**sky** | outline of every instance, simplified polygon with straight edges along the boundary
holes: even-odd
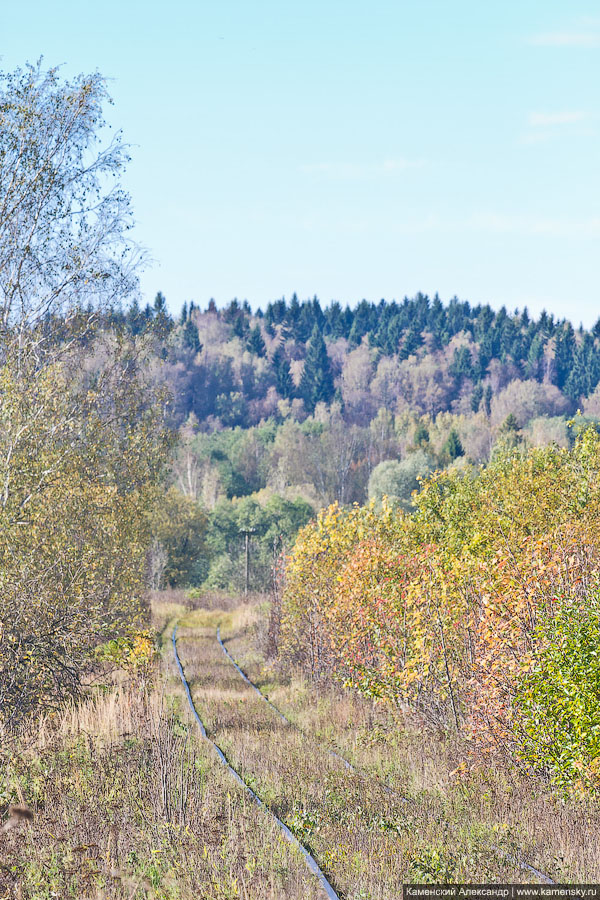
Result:
[[[133,147],[124,185],[131,195],[136,221],[134,236],[154,261],[140,276],[145,301],[161,289],[174,313],[189,299],[204,307],[213,296],[220,307],[236,297],[258,307],[282,296],[317,297],[324,303],[403,298],[419,291],[512,309],[526,307],[536,316],[544,309],[590,327],[600,315],[600,3],[557,0],[452,0],[212,0],[104,0],[100,3],[30,0],[24,5],[0,0],[0,68],[6,71],[43,56],[48,66],[61,65],[65,77],[99,70],[106,78],[114,102],[107,117]]]

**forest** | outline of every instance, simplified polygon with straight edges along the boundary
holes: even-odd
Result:
[[[436,471],[486,464],[505,448],[571,447],[575,435],[568,422],[577,411],[580,421],[594,422],[600,415],[600,323],[589,332],[543,313],[536,321],[526,311],[509,313],[452,299],[447,305],[423,295],[401,302],[360,303],[353,310],[334,302],[323,308],[317,299],[270,302],[253,312],[247,302],[233,301],[220,311],[212,300],[205,310],[186,302],[177,318],[168,313],[165,298],[159,291],[153,305],[109,310],[102,319],[103,330],[147,342],[146,374],[153,383],[171,392],[169,423],[179,435],[172,475],[170,507],[197,513],[189,533],[165,526],[161,531],[162,557],[177,552],[177,540],[195,548],[181,570],[167,562],[159,577],[161,553],[155,558],[155,583],[205,585],[211,588],[240,589],[244,578],[244,531],[251,529],[251,587],[269,588],[274,554],[291,544],[296,533],[318,510],[334,502],[343,506],[384,497],[407,512],[413,508],[412,495],[421,480]]]

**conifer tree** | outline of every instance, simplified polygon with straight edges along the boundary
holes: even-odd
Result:
[[[238,337],[243,338],[248,331],[248,324],[247,320],[242,312],[241,314],[238,314],[233,323],[233,334]]]
[[[316,323],[314,312],[313,313],[312,304],[304,303],[301,308],[300,313],[295,323],[293,330],[293,336],[298,342],[305,343],[309,338]]]
[[[464,450],[458,434],[454,427],[450,431],[442,449],[444,455],[451,461],[453,461],[459,457],[464,455]]]
[[[153,306],[155,314],[159,314],[163,313],[166,314],[167,307],[166,306],[166,300],[164,296],[161,291],[158,291],[155,297]]]
[[[426,448],[429,444],[430,437],[429,432],[425,424],[421,420],[416,427],[413,439],[413,443],[416,448]]]
[[[307,409],[312,412],[318,402],[330,402],[334,394],[333,376],[330,362],[327,352],[325,342],[319,328],[315,325],[309,343],[299,392],[305,403]]]
[[[517,420],[514,414],[510,413],[500,427],[497,440],[492,452],[492,459],[496,458],[500,454],[512,451],[519,447],[523,441],[523,436]]]
[[[573,400],[589,395],[597,385],[600,377],[599,358],[595,346],[593,337],[589,334],[585,334],[581,343],[575,350],[571,367],[565,382],[564,393]]]
[[[449,368],[450,373],[460,381],[463,377],[470,378],[473,376],[473,370],[471,353],[469,347],[463,345],[463,347],[455,349],[452,363]]]
[[[167,333],[173,328],[173,322],[168,312],[166,299],[160,290],[155,297],[153,306],[151,309],[150,319],[153,319],[157,330]]]
[[[247,345],[246,345],[249,352],[255,354],[256,356],[263,357],[266,355],[266,348],[259,324],[251,329],[248,336]]]
[[[403,360],[408,358],[421,346],[423,341],[422,336],[417,327],[411,327],[406,334],[402,345],[399,351],[399,358]]]
[[[478,413],[483,397],[484,392],[483,387],[480,382],[474,388],[471,398],[471,408],[473,412]]]
[[[487,416],[489,417],[491,413],[491,408],[492,390],[491,385],[488,384],[485,389],[483,397],[484,409]]]
[[[275,376],[275,385],[278,392],[283,399],[289,399],[293,396],[294,390],[294,383],[291,375],[289,362],[284,356],[282,348],[278,346],[272,358],[271,363]]]
[[[126,315],[127,328],[132,335],[138,335],[143,329],[143,319],[137,298],[134,298]]]
[[[198,329],[190,317],[187,319],[183,331],[183,341],[184,345],[195,353],[198,353],[203,348],[199,338]]]
[[[556,339],[555,356],[555,384],[562,390],[566,382],[573,364],[574,357],[576,349],[576,343],[574,331],[570,323],[566,323],[557,335]]]
[[[348,339],[352,346],[359,346],[363,336],[369,331],[371,323],[371,315],[375,308],[364,299],[356,307],[353,316],[353,320]]]

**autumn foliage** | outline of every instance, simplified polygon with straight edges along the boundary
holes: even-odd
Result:
[[[88,385],[68,359],[39,368],[32,359],[7,354],[0,372],[0,530],[0,733],[13,730],[38,708],[51,708],[78,691],[83,677],[94,665],[97,646],[128,633],[143,617],[146,557],[150,539],[150,519],[159,491],[169,439],[160,418],[160,396],[142,385],[131,371],[130,348],[123,348]]]
[[[422,486],[413,516],[389,509],[330,507],[301,532],[288,561],[281,629],[281,655],[309,667],[315,675],[331,674],[369,696],[412,707],[435,726],[458,728],[480,752],[501,751],[564,784],[595,785],[600,746],[600,664],[595,647],[600,645],[598,574],[600,559],[600,438],[593,427],[580,431],[571,451],[555,447],[502,453],[486,468],[437,474]]]

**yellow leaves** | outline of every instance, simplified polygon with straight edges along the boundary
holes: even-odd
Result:
[[[95,650],[97,658],[110,663],[124,669],[139,670],[148,667],[156,657],[156,648],[150,633],[146,630],[132,632],[129,636],[111,640]]]
[[[477,474],[440,473],[422,488],[415,516],[400,517],[384,510],[331,507],[301,533],[289,560],[283,608],[283,652],[300,661],[318,658],[318,666],[341,674],[361,690],[393,699],[417,697],[434,715],[445,716],[451,694],[456,699],[478,745],[485,748],[499,741],[509,745],[515,738],[511,704],[519,677],[533,667],[538,634],[535,621],[561,597],[584,598],[590,574],[600,568],[600,488],[600,437],[588,428],[570,453],[549,448],[498,461]],[[587,485],[584,504],[580,501],[582,477]]]
[[[10,716],[14,703],[25,713],[52,695],[61,698],[76,688],[81,668],[88,665],[95,646],[138,615],[144,584],[145,553],[148,542],[148,511],[156,495],[157,459],[164,449],[161,428],[149,418],[136,419],[134,389],[92,393],[69,381],[58,365],[21,372],[8,361],[0,369],[0,489],[3,493],[0,508],[0,632],[3,636],[0,658],[0,716]],[[150,650],[142,634],[131,646],[131,660],[145,660]],[[137,423],[137,437],[132,446],[126,436]]]

